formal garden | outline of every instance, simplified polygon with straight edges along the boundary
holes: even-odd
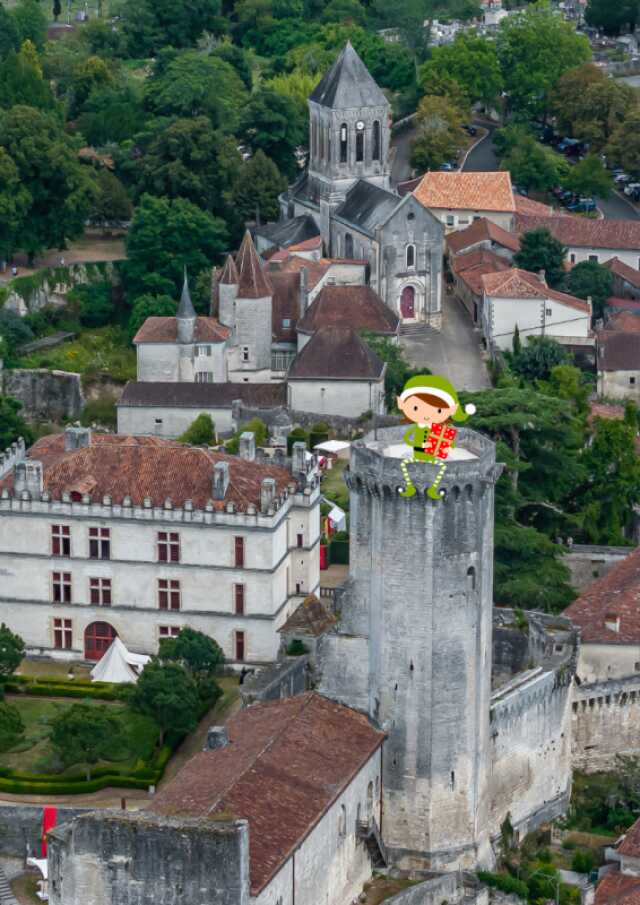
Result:
[[[224,658],[216,642],[204,634],[186,628],[175,638],[162,640],[158,655],[145,667],[135,685],[93,682],[81,670],[62,675],[55,664],[33,663],[23,660],[24,643],[3,624],[0,628],[0,683],[3,693],[0,705],[0,793],[38,795],[85,794],[109,787],[145,790],[159,782],[173,753],[212,708],[220,719],[237,697],[237,678],[220,676]]]

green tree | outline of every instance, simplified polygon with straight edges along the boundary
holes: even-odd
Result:
[[[130,703],[132,708],[155,719],[160,728],[160,745],[164,744],[166,734],[169,730],[181,736],[193,731],[197,725],[199,708],[199,699],[195,682],[183,666],[177,663],[164,663],[154,657],[143,671],[134,689]]]
[[[218,674],[225,660],[223,651],[214,639],[203,633],[185,626],[176,637],[161,640],[158,657],[163,662],[176,662],[183,666],[196,680],[200,678],[210,678]]]
[[[557,341],[545,336],[528,336],[526,345],[521,348],[519,354],[512,354],[510,363],[512,370],[517,374],[530,382],[537,380],[545,380],[549,378],[553,369],[558,366],[568,364],[570,357],[564,348]]]
[[[564,261],[566,254],[566,249],[559,241],[555,239],[547,229],[543,228],[527,231],[521,238],[521,247],[514,257],[514,263],[520,268],[535,273],[544,270],[548,283],[552,286],[558,286],[564,275]]]
[[[49,86],[44,79],[35,47],[30,41],[25,41],[19,53],[10,52],[0,66],[0,107],[7,109],[19,104],[38,108],[44,110],[52,108],[54,104],[53,96]]]
[[[42,50],[46,41],[48,21],[47,17],[38,0],[20,0],[11,13],[18,33],[20,45],[27,40],[31,41],[38,50]]]
[[[10,51],[18,51],[20,44],[20,37],[14,17],[0,3],[0,60],[4,59]]]
[[[238,217],[243,221],[254,219],[257,210],[262,221],[276,221],[279,217],[279,206],[278,197],[287,187],[287,181],[278,170],[277,166],[259,149],[241,168],[231,191],[231,204]]]
[[[259,89],[253,96],[242,112],[240,135],[255,154],[259,149],[273,161],[281,172],[291,177],[296,173],[297,165],[294,153],[297,147],[305,143],[307,134],[307,122],[301,118],[299,109],[293,100],[268,89]]]
[[[177,304],[169,295],[157,295],[145,294],[138,297],[135,301],[133,305],[129,320],[128,328],[130,337],[133,338],[140,328],[149,317],[175,317],[177,310]]]
[[[81,325],[91,328],[101,327],[113,323],[115,318],[115,306],[113,296],[113,288],[110,282],[104,281],[103,282],[89,283],[76,287],[67,296],[69,303],[78,305]]]
[[[133,206],[124,185],[114,174],[107,169],[101,169],[96,176],[96,184],[97,192],[90,218],[91,222],[102,227],[107,230],[130,220],[133,212]]]
[[[211,55],[218,58],[231,65],[235,70],[241,79],[246,89],[250,92],[253,86],[252,70],[245,50],[226,39],[213,50]]]
[[[122,84],[110,83],[103,87],[95,88],[84,103],[83,111],[78,118],[78,127],[89,143],[95,146],[124,141],[137,133],[144,119],[141,91],[138,86],[126,82]]]
[[[591,54],[588,38],[577,33],[573,25],[566,21],[544,0],[528,5],[523,11],[510,16],[500,23],[497,40],[497,48],[510,107],[518,115],[526,118],[535,117],[546,119],[551,105],[551,94],[564,72],[590,60]]]
[[[605,146],[615,130],[631,112],[638,109],[638,95],[633,87],[611,78],[597,66],[589,63],[566,72],[560,79],[553,93],[553,110],[558,128],[561,133],[590,143],[592,151],[599,150]]]
[[[33,433],[23,418],[19,414],[23,405],[12,397],[0,395],[0,449],[4,450],[20,437],[24,438],[28,446],[33,439]],[[2,676],[2,652],[3,636],[0,630],[0,680]],[[5,342],[0,331],[0,359],[2,359]]]
[[[366,343],[381,360],[386,363],[385,388],[386,404],[388,411],[395,411],[397,397],[402,391],[407,380],[416,374],[432,373],[425,367],[416,372],[405,358],[402,348],[385,337],[378,336],[367,331],[362,331],[362,337]]]
[[[447,98],[433,95],[427,95],[421,100],[418,110],[416,120],[417,127],[416,136],[411,149],[411,164],[421,171],[436,168],[444,162],[455,158],[459,149],[465,142],[465,134],[462,128],[464,117],[459,108]]]
[[[536,141],[533,136],[522,132],[518,141],[511,145],[501,161],[501,169],[511,172],[513,182],[532,190],[545,191],[565,181],[570,168],[565,160],[558,154]]]
[[[634,111],[616,128],[606,149],[607,156],[615,163],[625,168],[630,173],[640,177],[640,111]]]
[[[122,724],[112,710],[105,706],[95,706],[80,703],[74,705],[55,716],[51,722],[50,742],[65,766],[84,764],[87,781],[91,779],[92,770],[99,761],[105,758],[122,737]]]
[[[398,29],[402,43],[407,47],[413,58],[415,67],[424,60],[427,52],[429,33],[429,29],[425,27],[425,22],[433,17],[436,5],[434,0],[386,0],[374,0],[373,8],[381,22],[391,28]]]
[[[54,22],[57,22],[62,11],[61,0],[53,0],[53,5],[52,10]]]
[[[612,3],[608,0],[588,0],[585,16],[587,23],[592,26],[603,30],[608,34],[618,34],[625,31],[633,31],[640,20],[640,0],[620,0],[616,3]]]
[[[121,10],[123,21],[123,27],[128,53],[135,58],[154,56],[163,47],[170,46],[178,48],[194,46],[204,32],[219,33],[222,27],[220,0],[192,0],[188,3],[175,3],[168,0],[124,0]]]
[[[180,442],[195,446],[209,446],[213,444],[216,438],[215,425],[210,415],[204,413],[197,416],[189,427],[178,439]]]
[[[611,195],[613,188],[613,179],[610,173],[603,164],[599,156],[595,154],[590,154],[570,169],[568,177],[564,182],[568,189],[579,195],[593,196],[605,199]]]
[[[562,284],[562,289],[568,293],[584,300],[592,298],[594,318],[598,319],[603,317],[605,303],[613,294],[614,277],[611,271],[597,262],[583,261],[573,267],[565,277]]]
[[[73,117],[77,116],[92,93],[112,86],[114,79],[111,65],[99,57],[94,55],[81,60],[76,66],[73,73],[70,95],[70,115]]]
[[[471,102],[489,106],[495,103],[500,96],[503,86],[503,79],[495,43],[470,32],[459,32],[453,43],[434,48],[428,62],[423,65],[420,71],[420,80],[427,94],[431,94],[430,84],[433,79],[450,78],[460,83]]]
[[[325,22],[332,22],[351,23],[364,26],[366,18],[366,11],[360,0],[330,0],[323,12],[322,17]]]
[[[145,293],[167,294],[178,297],[182,285],[185,265],[193,284],[202,270],[209,270],[216,259],[227,247],[227,235],[224,223],[184,199],[171,200],[144,195],[135,212],[126,242],[128,260],[124,266],[127,290],[132,298]]]
[[[186,51],[172,57],[167,64],[162,58],[158,63],[152,76],[146,83],[145,100],[149,109],[158,115],[190,118],[200,116],[208,116],[213,127],[227,133],[235,133],[247,100],[247,93],[241,79],[232,65],[215,56],[204,56],[196,51]]]
[[[26,214],[32,202],[31,196],[27,189],[22,185],[19,172],[15,163],[5,150],[0,146],[0,258],[5,260],[9,258],[16,246]]]
[[[3,685],[9,680],[19,666],[24,656],[25,644],[21,637],[13,633],[3,622],[0,626],[0,682]],[[0,447],[3,448],[9,444],[4,443],[2,431],[3,429],[3,423],[2,402],[8,397],[0,397]]]
[[[0,116],[0,145],[13,161],[17,169],[21,185],[29,193],[30,203],[23,217],[15,242],[27,251],[31,260],[39,252],[48,247],[64,248],[66,240],[81,236],[95,196],[95,185],[86,167],[80,163],[72,141],[51,116],[27,106],[16,106]]]
[[[13,311],[7,308],[0,308],[0,350],[0,361],[4,356],[5,364],[12,364],[16,353],[20,346],[34,339],[33,332],[23,318],[18,315]]]
[[[18,708],[14,705],[3,702],[0,705],[0,751],[5,752],[13,748],[24,734],[25,727]]]

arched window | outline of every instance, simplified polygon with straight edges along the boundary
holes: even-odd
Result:
[[[373,122],[372,139],[372,160],[379,161],[381,158],[381,143],[380,122],[376,120]]]
[[[415,268],[415,245],[409,243],[406,248],[406,265],[407,269]]]
[[[364,122],[360,121],[356,125],[356,161],[360,162],[364,161],[364,133],[365,127]]]
[[[467,590],[475,590],[476,584],[476,572],[474,567],[470,567],[467,571]]]
[[[373,794],[374,790],[373,781],[370,781],[367,788],[367,818],[370,819],[373,813]]]
[[[348,163],[348,127],[346,123],[342,123],[340,127],[340,163]]]
[[[354,247],[353,236],[349,233],[345,233],[345,249],[344,253],[346,258],[351,260],[354,256]]]
[[[346,809],[344,804],[340,806],[339,821],[339,826],[338,828],[339,836],[343,837],[346,836]]]

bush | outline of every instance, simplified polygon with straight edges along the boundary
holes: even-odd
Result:
[[[94,424],[116,431],[117,425],[117,398],[109,394],[89,401],[85,404],[81,417],[81,424],[85,426],[90,426]]]
[[[571,864],[572,870],[578,873],[585,874],[589,874],[595,865],[595,860],[593,854],[589,851],[579,850],[574,853]]]
[[[289,644],[286,650],[286,654],[289,656],[300,656],[305,654],[308,650],[305,644],[299,639],[293,639]]]
[[[77,287],[69,293],[68,300],[78,305],[80,321],[82,325],[91,328],[106,326],[113,322],[115,311],[112,286],[110,282],[101,282],[85,284]]]
[[[179,442],[196,446],[204,446],[212,445],[215,441],[216,436],[214,423],[210,415],[202,413],[194,420],[186,431],[178,438]]]
[[[304,442],[308,450],[309,447],[309,433],[299,426],[291,431],[287,438],[287,454],[291,456],[294,442]]]
[[[330,564],[349,564],[349,544],[348,540],[338,539],[337,540],[334,535],[330,543],[329,548]]]
[[[528,898],[528,889],[527,884],[522,881],[515,878],[508,874],[498,874],[481,871],[478,874],[478,879],[490,887],[498,889],[509,894],[514,894],[525,900]]]
[[[0,751],[7,751],[16,745],[20,738],[24,733],[25,728],[18,708],[13,705],[4,702],[0,704]]]

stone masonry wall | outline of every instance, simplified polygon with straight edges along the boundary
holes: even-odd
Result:
[[[11,396],[22,403],[24,416],[30,419],[50,421],[60,421],[64,419],[75,419],[80,416],[84,401],[79,374],[55,370],[38,369],[30,370],[16,370],[0,371],[0,388],[4,394]]]
[[[42,833],[43,805],[29,805],[9,806],[0,806],[0,855],[23,858],[27,849],[30,856],[40,857],[41,852],[40,845]],[[89,812],[85,809],[67,808],[58,808],[57,820],[60,825]]]
[[[626,678],[578,686],[574,688],[572,711],[572,755],[574,767],[587,772],[613,769],[615,756],[619,754],[638,753],[640,749],[640,674]]]
[[[459,873],[449,873],[426,881],[410,887],[387,900],[385,905],[442,905],[446,902],[452,905],[462,899],[463,889],[459,881]]]

